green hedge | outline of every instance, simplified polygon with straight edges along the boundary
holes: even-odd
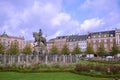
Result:
[[[120,78],[120,74],[115,75],[111,74],[112,75],[104,74],[97,74],[89,72],[80,72],[73,70],[75,71],[71,71],[71,72],[79,75],[83,75],[88,76],[101,78],[117,78],[115,77]]]
[[[108,66],[104,65],[100,65],[96,64],[98,65],[88,64],[85,65],[81,64],[77,64],[75,70],[81,72],[81,71],[90,72],[92,71],[97,72],[109,74],[119,74],[120,72],[120,66],[112,65],[106,65]]]
[[[106,64],[120,64],[120,61],[112,61],[100,60],[88,60],[88,62],[94,62]]]

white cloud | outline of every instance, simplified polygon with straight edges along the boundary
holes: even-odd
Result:
[[[70,21],[71,17],[69,14],[65,13],[61,13],[57,14],[51,21],[51,24],[54,26],[60,26],[60,25]]]
[[[96,29],[97,27],[97,29],[105,23],[101,20],[103,19],[95,18],[90,19],[84,20],[84,21],[80,26],[80,30],[88,31],[94,29]]]
[[[25,38],[31,39],[33,36],[32,37],[32,32],[36,31],[37,32],[40,28],[43,30],[43,34],[48,35],[48,39],[53,38],[59,35],[64,35],[75,34],[81,31],[86,31],[98,29],[102,26],[107,26],[108,29],[108,24],[114,26],[119,23],[120,16],[119,14],[119,10],[117,13],[117,8],[116,4],[117,0],[113,1],[115,0],[107,1],[109,0],[86,0],[80,7],[86,10],[91,9],[89,10],[93,12],[92,13],[96,12],[103,15],[98,15],[90,14],[90,16],[88,19],[81,17],[86,17],[89,13],[86,15],[86,13],[81,16],[80,15],[81,13],[76,13],[78,14],[80,18],[76,18],[78,19],[82,18],[83,21],[80,21],[76,20],[74,16],[73,17],[71,12],[71,14],[66,11],[68,10],[62,9],[65,7],[65,3],[63,8],[63,4],[62,0],[31,0],[32,2],[29,1],[29,3],[27,3],[29,5],[21,8],[20,4],[18,7],[14,2],[15,1],[13,0],[13,2],[8,0],[7,2],[7,0],[4,2],[3,0],[0,4],[0,17],[2,13],[3,15],[4,13],[3,17],[8,17],[3,19],[3,24],[0,25],[1,29],[0,32],[6,31],[6,32],[14,35],[15,34],[19,34],[25,36]],[[105,14],[102,12],[105,11],[109,13]],[[70,1],[73,2],[73,0]],[[24,3],[24,2],[25,1],[21,2]],[[97,18],[95,17],[98,16]],[[82,22],[81,24],[79,23]],[[81,12],[83,13],[85,12]],[[2,20],[1,18],[0,20]],[[17,4],[17,1],[16,2]],[[26,5],[26,2],[25,4]],[[101,18],[98,18],[99,17]]]
[[[98,12],[104,11],[108,12],[109,11],[116,10],[118,6],[117,7],[117,2],[119,1],[115,0],[110,0],[112,1],[106,0],[85,0],[84,2],[80,7],[80,9],[84,9],[83,10],[87,9],[91,9]]]
[[[47,37],[48,40],[53,38],[57,38],[55,37],[59,36],[63,34],[63,31],[61,30],[57,30],[59,31],[55,31],[57,32],[52,35]]]
[[[6,2],[4,5],[1,6],[6,9],[4,10],[3,8],[5,14],[9,17],[8,19],[4,21],[4,25],[1,26],[5,28],[3,29],[9,33],[13,33],[14,36],[14,32],[16,34],[24,35],[26,39],[27,38],[32,38],[32,32],[36,31],[36,33],[39,28],[40,30],[40,28],[45,30],[47,32],[45,33],[44,31],[44,35],[45,34],[51,37],[56,37],[56,36],[64,34],[69,32],[70,33],[74,32],[77,30],[75,29],[76,30],[72,29],[79,26],[79,22],[77,20],[73,20],[71,15],[69,13],[63,12],[61,6],[63,5],[58,1],[60,0],[53,2],[55,1],[43,1],[35,0],[31,5],[23,8],[19,10],[18,9],[17,7],[12,4],[9,3],[9,5],[5,6]],[[7,7],[9,8],[11,9],[7,9]],[[6,26],[8,27],[5,27]]]

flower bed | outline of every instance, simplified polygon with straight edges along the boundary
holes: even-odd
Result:
[[[120,74],[120,66],[112,65],[106,65],[108,66],[104,65],[100,65],[86,64],[87,65],[83,64],[85,65],[81,64],[77,64],[75,70],[79,72],[79,71],[84,72],[82,71],[91,72],[98,72],[108,74]]]

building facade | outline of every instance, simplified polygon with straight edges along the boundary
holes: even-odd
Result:
[[[19,49],[23,49],[24,47],[24,38],[23,37],[19,37],[11,36],[7,35],[5,32],[1,35],[0,36],[0,40],[7,50],[10,46],[12,42],[13,43],[17,43],[19,45]]]
[[[78,45],[82,52],[85,52],[87,47],[87,45],[91,45],[91,46],[93,49],[95,53],[96,53],[98,49],[100,46],[100,44],[103,44],[104,47],[106,52],[110,52],[113,46],[114,41],[117,45],[118,46],[120,47],[120,29],[116,29],[114,30],[105,31],[95,32],[91,32],[90,34],[90,32],[86,35],[73,35],[63,36],[59,36],[55,38],[53,38],[55,39],[51,42],[48,41],[48,45],[47,48],[48,46],[48,51],[49,51],[53,44],[57,46],[56,47],[59,49],[57,50],[61,50],[66,43],[68,47],[70,51],[71,52],[72,52],[75,46]]]
[[[50,51],[54,44],[54,39],[50,39],[47,43],[47,50],[49,54],[50,52]]]
[[[87,35],[69,35],[67,36],[59,36],[55,38],[48,41],[47,44],[47,49],[49,53],[50,51],[50,50],[54,44],[58,49],[60,51],[61,51],[64,45],[67,44],[68,47],[69,49],[71,53],[76,46],[77,44],[83,53],[86,49],[87,45],[85,44],[87,44],[87,40],[85,39],[87,39]]]
[[[55,38],[54,40],[54,44],[58,49],[60,53],[63,47],[66,43],[67,37],[69,36],[59,36]]]
[[[82,52],[85,52],[87,47],[87,35],[80,35],[80,38],[78,42],[78,45]]]
[[[115,35],[116,39],[116,43],[120,48],[120,29],[115,29]]]
[[[88,33],[87,43],[89,46],[90,44],[96,54],[97,50],[100,46],[100,44],[103,44],[104,46],[104,48],[106,52],[110,52],[113,46],[114,41],[119,47],[120,45],[120,30],[116,29],[114,30],[106,31],[96,32]]]
[[[74,48],[78,45],[82,52],[85,52],[87,45],[86,46],[87,42],[87,35],[71,35],[67,38],[67,42],[70,52],[72,52]]]

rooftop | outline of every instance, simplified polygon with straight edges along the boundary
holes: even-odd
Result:
[[[0,38],[1,37],[13,38],[20,39],[24,39],[24,37],[20,37],[12,36],[7,35],[5,31],[1,36],[0,34]]]

